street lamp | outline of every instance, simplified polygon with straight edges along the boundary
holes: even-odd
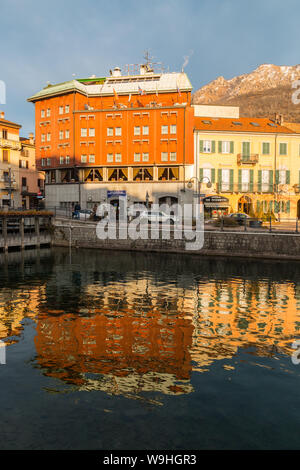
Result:
[[[193,186],[193,180],[195,180],[198,184],[198,195],[199,205],[200,207],[201,193],[201,185],[204,180],[207,179],[208,181],[206,184],[207,188],[211,188],[213,186],[209,177],[205,176],[200,179],[196,176],[191,178],[190,179],[187,184],[187,186],[190,190]]]

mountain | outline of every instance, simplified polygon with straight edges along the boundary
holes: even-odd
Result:
[[[207,104],[236,106],[240,106],[240,113],[241,117],[273,117],[275,113],[283,114],[284,121],[300,122],[300,104],[294,104],[292,100],[292,96],[300,86],[300,85],[293,89],[292,85],[296,80],[300,80],[300,65],[290,66],[279,66],[271,64],[263,64],[250,73],[241,75],[228,80],[221,76],[198,90],[193,95],[192,100],[193,104]],[[297,98],[300,99],[300,90]]]

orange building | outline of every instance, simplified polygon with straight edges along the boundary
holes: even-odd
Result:
[[[128,200],[132,202],[145,202],[147,193],[147,200],[154,203],[169,202],[185,202],[185,183],[192,175],[194,158],[193,145],[193,109],[191,105],[191,84],[185,73],[156,73],[150,63],[140,66],[139,71],[132,74],[123,75],[118,67],[113,70],[108,78],[91,78],[74,80],[56,85],[49,85],[27,100],[35,104],[36,138],[36,153],[38,168],[46,172],[46,205],[51,206],[70,206],[75,202],[79,201],[82,207],[92,207],[95,203],[106,202],[114,198],[114,191],[126,193]]]

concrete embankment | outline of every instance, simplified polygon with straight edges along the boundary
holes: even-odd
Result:
[[[92,223],[79,223],[73,222],[70,224],[62,222],[56,223],[53,237],[53,244],[57,246],[67,246],[118,251],[116,250],[174,253],[196,254],[202,256],[220,256],[260,258],[269,259],[283,259],[300,260],[300,234],[290,233],[270,233],[262,230],[253,232],[249,231],[245,232],[206,230],[204,233],[204,243],[202,249],[186,250],[186,239],[175,239],[172,229],[170,235],[170,239],[151,239],[149,229],[149,238],[133,240],[131,238],[123,239],[98,239],[96,232],[96,225]]]

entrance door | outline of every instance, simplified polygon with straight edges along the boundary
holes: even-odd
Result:
[[[300,219],[300,198],[297,203],[297,218]]]
[[[247,196],[244,196],[240,198],[238,204],[238,212],[241,212],[249,215],[249,214],[251,210],[252,203],[251,198]]]

